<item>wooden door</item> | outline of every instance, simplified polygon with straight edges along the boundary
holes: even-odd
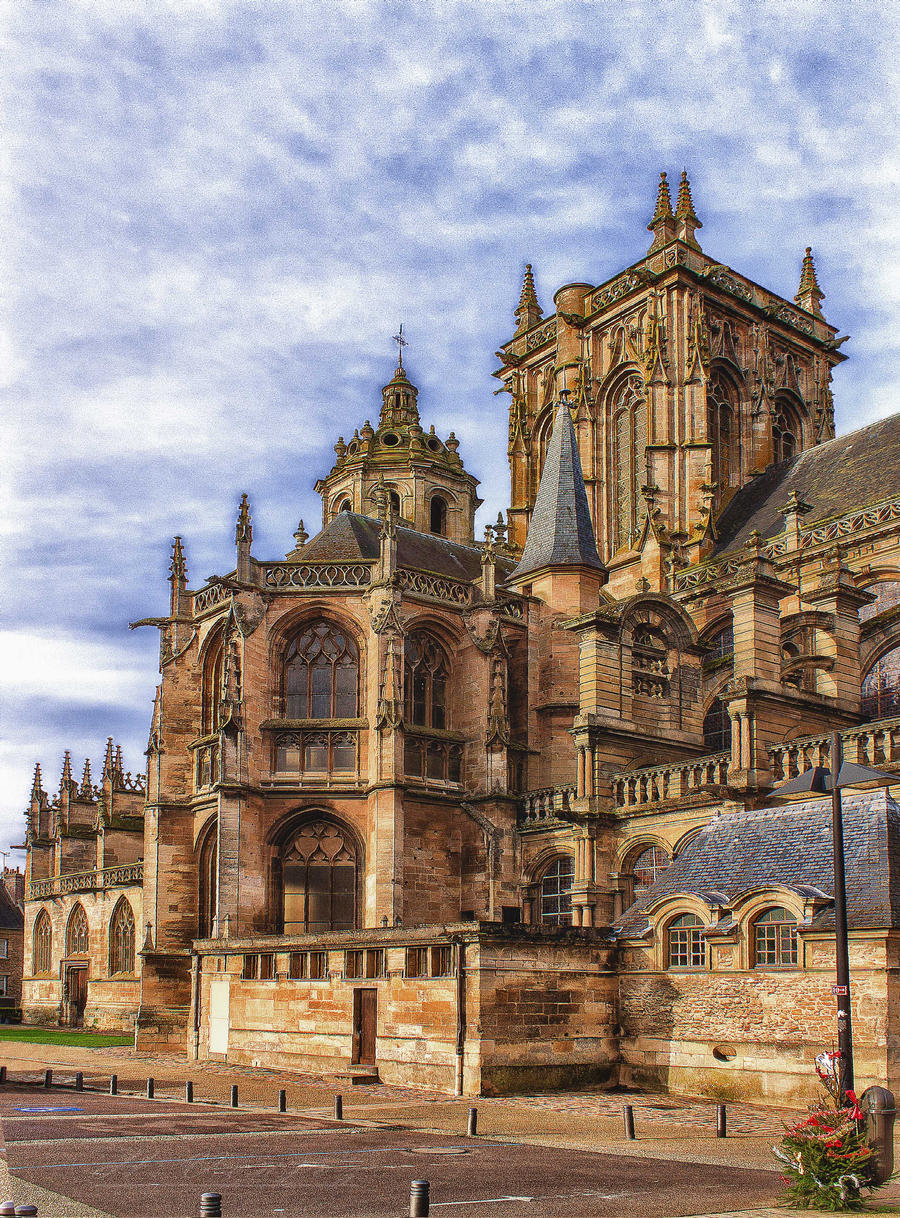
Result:
[[[352,1063],[368,1065],[376,1062],[377,991],[375,988],[358,988],[354,990],[353,1011]]]
[[[87,969],[82,967],[68,969],[68,978],[69,1021],[71,1026],[76,1027],[82,1026],[87,997]]]

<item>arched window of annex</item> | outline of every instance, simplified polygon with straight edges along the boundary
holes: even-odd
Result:
[[[224,627],[219,625],[211,634],[204,644],[202,667],[202,687],[201,691],[202,711],[202,734],[206,736],[217,733],[221,725],[221,709],[223,689],[224,645]],[[198,770],[197,779],[198,785],[203,785],[202,759],[198,753],[197,762]],[[204,785],[209,785],[208,779]]]
[[[707,391],[708,432],[712,446],[713,481],[717,484],[719,502],[722,503],[723,493],[740,485],[741,477],[740,394],[737,386],[723,369],[716,367],[712,371]]]
[[[883,653],[869,668],[862,679],[861,686],[860,711],[863,718],[869,721],[893,717],[900,715],[900,644],[895,644]]]
[[[694,913],[684,913],[669,921],[666,928],[666,965],[667,969],[690,970],[700,970],[706,967],[706,945],[703,936],[704,922]]]
[[[646,390],[642,374],[633,368],[614,382],[606,396],[606,413],[609,441],[608,459],[611,472],[609,513],[611,546],[613,551],[631,547],[635,542],[644,514],[641,487],[645,484],[647,475],[646,448],[648,441]]]
[[[796,968],[798,960],[797,919],[791,912],[782,906],[769,906],[755,916],[752,922],[752,966],[759,969],[778,968]]]
[[[537,877],[535,920],[546,925],[570,925],[572,921],[571,891],[574,883],[574,857],[566,853],[560,853],[544,864],[541,868]]]
[[[42,909],[36,918],[33,931],[33,943],[32,970],[34,974],[49,974],[52,969],[52,925],[50,917],[46,909]]]
[[[289,719],[341,719],[358,717],[359,703],[359,650],[355,640],[346,628],[323,617],[304,624],[288,646],[283,663],[283,684],[284,716]]]
[[[429,509],[429,527],[431,533],[442,537],[447,536],[447,525],[448,505],[447,500],[441,495],[435,494],[430,498]]]
[[[73,909],[68,920],[66,932],[66,956],[89,955],[89,933],[87,917],[83,907],[79,901]]]
[[[778,464],[790,460],[800,452],[802,445],[802,426],[799,405],[790,394],[783,392],[776,394],[772,426],[774,463]]]
[[[703,738],[705,751],[710,754],[728,751],[731,747],[731,721],[726,706],[718,696],[713,698],[705,712],[703,722]]]
[[[356,834],[349,826],[326,812],[309,812],[298,819],[293,817],[277,839],[274,872],[277,930],[287,935],[356,929],[360,920],[362,866],[362,847]]]
[[[217,819],[213,818],[201,833],[196,853],[198,876],[198,938],[210,938],[215,934],[217,907],[217,882],[218,878],[217,857]]]
[[[110,921],[109,936],[109,976],[135,973],[135,920],[132,908],[126,897],[122,896],[116,906]]]
[[[644,840],[632,846],[626,854],[620,869],[625,904],[628,906],[641,897],[646,890],[653,886],[664,872],[671,864],[671,858],[665,847],[658,843]]]

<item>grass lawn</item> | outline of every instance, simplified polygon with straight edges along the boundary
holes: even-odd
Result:
[[[13,1026],[0,1026],[0,1042],[5,1041],[27,1042],[43,1044],[56,1044],[89,1047],[113,1047],[133,1045],[133,1036],[74,1031],[65,1029]]]

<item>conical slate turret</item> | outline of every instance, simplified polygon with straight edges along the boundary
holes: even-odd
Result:
[[[521,560],[510,578],[514,582],[526,574],[547,567],[574,566],[605,570],[598,554],[587,498],[575,432],[568,406],[559,404]]]

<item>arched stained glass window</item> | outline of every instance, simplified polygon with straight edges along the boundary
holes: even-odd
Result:
[[[73,909],[68,921],[66,936],[66,951],[68,956],[89,954],[89,932],[87,918],[84,908],[79,902]]]
[[[720,699],[716,696],[711,703],[704,717],[703,726],[704,748],[711,753],[725,752],[731,748],[731,721],[726,708]]]
[[[546,869],[541,879],[540,896],[540,922],[556,925],[569,925],[572,920],[571,891],[574,880],[574,858],[568,854],[557,857]]]
[[[789,911],[782,907],[771,907],[756,918],[754,925],[754,963],[756,967],[783,967],[796,966],[798,958],[797,943],[797,926],[796,919]]]
[[[135,918],[130,904],[124,896],[118,903],[111,919],[109,935],[109,969],[110,975],[122,973],[133,973],[135,969]]]
[[[900,645],[885,653],[872,667],[863,679],[861,687],[861,712],[864,717],[871,720],[892,717],[900,715]]]
[[[33,974],[50,973],[52,966],[52,922],[47,912],[44,908],[39,914],[35,922],[33,934]]]
[[[685,914],[671,921],[668,928],[668,942],[667,959],[669,968],[699,969],[705,967],[705,945],[702,935],[703,923],[695,914]]]
[[[619,549],[634,542],[639,523],[643,519],[641,489],[646,479],[647,407],[643,380],[639,373],[632,373],[615,392],[610,409],[612,444],[611,462],[613,499],[612,508],[613,549]]]
[[[316,933],[321,931],[354,929],[357,917],[358,859],[356,846],[349,832],[331,821],[316,819],[303,825],[288,844],[282,855],[283,907],[283,928],[285,934]]]
[[[321,620],[309,625],[290,647],[285,661],[284,678],[286,718],[303,719],[355,718],[358,713],[358,685],[359,663],[357,647],[348,634],[331,623]]]
[[[408,723],[438,729],[445,729],[448,725],[447,702],[449,669],[444,650],[425,632],[415,632],[407,638],[404,650],[404,680],[405,718]]]

